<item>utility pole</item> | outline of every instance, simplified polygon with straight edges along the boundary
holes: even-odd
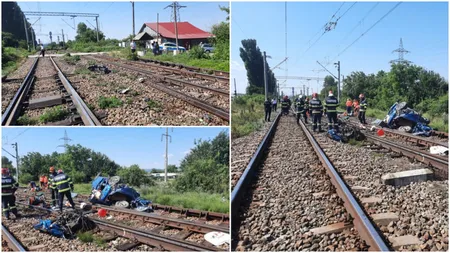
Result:
[[[305,90],[305,85],[303,85],[303,95],[306,95]]]
[[[98,17],[95,17],[96,21],[96,25],[97,29],[96,28],[97,32],[97,42],[99,42],[99,28],[98,21]]]
[[[234,83],[235,93],[235,97],[237,97],[237,93],[236,84],[236,80],[234,77]]]
[[[277,102],[280,97],[280,93],[279,82],[277,82],[277,98],[276,98],[277,100]]]
[[[171,7],[173,10],[173,16],[175,29],[176,41],[176,53],[177,55],[179,50],[178,39],[178,26],[177,28],[178,17],[177,10],[181,8],[185,8],[187,6],[181,6],[177,3],[179,2],[174,2],[166,7],[165,8],[165,9]]]
[[[23,15],[24,23],[25,32],[26,36],[28,51],[30,51],[29,40],[28,34],[27,23],[25,15]]]
[[[157,13],[157,39],[158,45],[160,43],[159,36],[159,13]]]
[[[162,134],[161,139],[162,142],[163,140],[164,135],[166,138],[166,143],[165,160],[165,171],[164,182],[167,182],[167,175],[168,159],[168,139],[170,136],[170,143],[171,141],[172,140],[170,135],[168,135],[168,129],[166,126],[166,134]],[[173,129],[172,130],[173,132]]]
[[[293,99],[295,95],[294,94],[294,87],[292,87],[292,97]]]
[[[336,64],[337,65],[338,71],[338,91],[337,89],[338,95],[338,100],[340,103],[340,80],[341,82],[340,76],[341,78],[340,71],[340,61],[338,61],[337,64],[335,62],[335,66]]]
[[[268,97],[268,92],[267,81],[266,64],[266,53],[264,50],[263,54],[264,58],[263,59],[264,75],[264,79],[265,93],[265,101],[267,101]]]
[[[16,154],[15,159],[16,157],[16,173],[17,181],[19,181],[19,159],[18,150],[18,146],[17,142],[15,143],[12,144],[12,145],[15,149]]]
[[[307,91],[306,95],[309,96],[309,86],[307,87]]]
[[[63,29],[61,29],[62,33],[63,47],[65,44],[65,40],[64,33]]]
[[[50,41],[52,44],[52,32],[50,30],[49,35]]]
[[[133,39],[135,36],[135,18],[134,5],[134,1],[131,1],[132,7],[132,24],[133,28],[132,26],[133,30],[132,33],[133,35]]]

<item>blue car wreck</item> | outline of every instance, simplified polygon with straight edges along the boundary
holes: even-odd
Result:
[[[123,184],[119,184],[121,178],[117,176],[109,178],[105,177],[97,176],[92,182],[92,192],[89,198],[89,201],[94,204],[98,203],[111,206],[112,205],[119,207],[127,208],[131,208],[140,211],[151,212],[152,210],[151,206],[152,202],[141,198],[139,193],[134,189]]]
[[[405,102],[400,103],[396,102],[389,110],[388,114],[384,120],[380,125],[386,127],[393,129],[401,127],[408,127],[409,131],[415,135],[431,136],[432,128],[427,125],[431,122],[426,118],[422,117],[419,113],[410,108],[407,107],[407,103]]]

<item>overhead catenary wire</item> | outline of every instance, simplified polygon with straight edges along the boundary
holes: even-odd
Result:
[[[337,18],[336,22],[342,18],[354,5],[356,5],[357,2],[354,2],[342,15],[338,18]]]
[[[368,29],[364,32],[349,45],[336,56],[332,61],[333,61],[338,57],[344,53],[346,51],[353,45],[362,37],[367,33],[380,22],[386,17],[399,6],[402,2],[399,2],[378,20]]]

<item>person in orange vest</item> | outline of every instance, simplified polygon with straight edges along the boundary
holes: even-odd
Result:
[[[39,179],[40,185],[40,186],[43,190],[44,186],[44,175],[41,175]]]
[[[347,115],[348,113],[349,117],[352,113],[352,102],[350,98],[348,98],[346,102]]]
[[[353,104],[354,110],[353,114],[356,116],[357,116],[359,109],[359,103],[357,99],[354,99]]]
[[[44,176],[44,188],[47,189],[48,187],[48,178],[45,174]]]

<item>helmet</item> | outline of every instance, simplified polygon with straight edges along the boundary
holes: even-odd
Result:
[[[331,89],[329,92],[329,95],[327,96],[333,96],[333,93]]]
[[[52,167],[54,166],[50,167],[49,172],[52,173],[55,171],[54,167]]]
[[[4,175],[9,175],[9,169],[7,168],[2,168],[1,170],[1,174]]]
[[[302,99],[303,97],[303,95],[299,95],[299,99]]]
[[[365,97],[363,96],[365,95],[361,93],[359,96],[359,98]]]
[[[63,173],[63,170],[60,169],[56,172],[59,174]]]
[[[313,93],[312,96],[313,98],[317,98],[317,93]]]

